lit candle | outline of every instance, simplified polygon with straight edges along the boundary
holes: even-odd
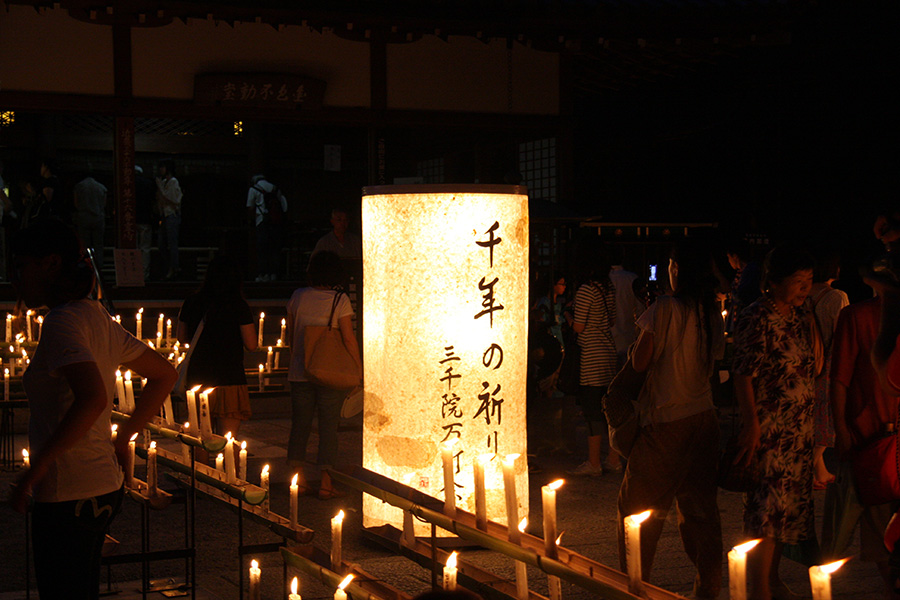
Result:
[[[269,465],[265,464],[261,470],[260,479],[260,486],[266,493],[266,495],[262,505],[264,510],[269,511]]]
[[[189,467],[193,467],[190,454],[190,447],[185,443],[181,444],[182,457],[183,463]],[[191,428],[190,422],[185,422],[182,431],[185,433],[189,433]]]
[[[729,596],[730,600],[747,600],[746,566],[747,558],[747,553],[757,545],[761,540],[757,539],[734,547],[727,555],[728,560],[729,580]]]
[[[520,533],[516,527],[518,516],[518,508],[514,467],[515,461],[521,454],[509,454],[504,457],[502,464],[507,516],[508,532],[509,541],[518,544],[521,538]]]
[[[263,344],[263,334],[265,313],[261,311],[259,320],[258,341],[258,347],[262,348]]]
[[[118,425],[116,424],[111,424],[111,442],[114,444],[117,438],[117,431]]]
[[[277,352],[275,353],[274,362],[274,369],[277,370],[279,369],[280,359],[281,352]],[[282,347],[282,339],[279,338],[276,342],[276,347]]]
[[[848,559],[841,560],[820,566],[813,566],[809,568],[809,574],[813,600],[832,600],[831,583],[831,575],[841,567]]]
[[[530,596],[528,586],[527,570],[524,562],[515,560],[515,571],[516,593],[518,600],[528,600]],[[518,524],[517,530],[520,535],[525,532],[528,522],[526,516]],[[548,583],[552,584],[552,580],[548,579]]]
[[[454,466],[453,447],[458,441],[457,437],[442,444],[441,447],[443,471],[443,477],[445,498],[444,503],[444,511],[447,516],[455,517],[456,511],[456,501],[454,477]]]
[[[280,336],[282,340],[286,339],[286,319],[283,318],[281,321]]]
[[[483,531],[487,530],[486,500],[485,477],[485,465],[493,458],[494,454],[482,454],[478,456],[474,462],[474,482],[475,504],[476,527]]]
[[[289,600],[302,600],[300,595],[297,593],[298,587],[298,578],[294,577],[291,582],[291,592],[289,596]]]
[[[151,441],[148,449],[147,458],[147,480],[149,495],[154,497],[157,493],[157,450],[155,441]]]
[[[117,314],[114,318],[113,320],[118,324],[121,324],[121,315]]]
[[[249,600],[260,600],[260,588],[261,570],[259,567],[258,561],[254,559],[251,561],[251,565],[249,571]]]
[[[162,313],[160,313],[158,318],[157,325],[157,337],[161,339],[161,333],[163,330],[165,315]]]
[[[11,313],[7,313],[6,318],[6,329],[5,342],[8,343],[13,340],[12,333],[12,323],[13,317]]]
[[[259,369],[258,382],[259,390],[260,392],[264,391],[264,365],[259,363]]]
[[[216,470],[221,472],[224,474],[225,467],[224,466],[224,455],[223,453],[219,453],[216,458]]]
[[[44,320],[43,316],[38,316],[36,319],[37,325],[38,323],[38,328],[37,341],[41,341],[40,340],[42,333],[42,325]]]
[[[11,375],[14,376],[16,371],[15,372],[15,367],[16,361],[15,357],[10,357],[9,360],[9,367]],[[12,354],[14,351],[14,349],[11,345],[9,349]]]
[[[268,348],[266,362],[266,372],[271,374],[273,366],[273,347],[269,346]]]
[[[292,479],[290,485],[290,525],[292,529],[297,527],[298,519],[298,513],[299,491],[298,481],[299,475],[295,474]]]
[[[4,371],[4,400],[8,402],[10,395],[10,371],[7,367]]]
[[[124,373],[124,383],[125,397],[126,411],[130,414],[134,412],[135,404],[132,377],[132,372],[129,370]]]
[[[547,557],[554,559],[558,558],[557,548],[555,541],[557,536],[556,499],[556,491],[564,484],[564,480],[560,479],[542,487],[542,504],[545,551]]]
[[[25,337],[26,341],[32,341],[32,320],[33,310],[26,310],[26,326]]]
[[[233,484],[236,480],[235,458],[234,445],[234,439],[230,431],[225,434],[226,443],[223,451],[225,456],[224,460],[226,477],[226,481]]]
[[[172,323],[171,319],[166,319],[166,344],[171,346],[172,342]]]
[[[134,479],[134,472],[136,441],[139,433],[134,433],[129,440],[129,461],[127,466],[126,479],[126,483],[129,487],[133,487]]]
[[[192,425],[193,429],[186,429],[186,432],[192,435],[196,435],[199,430],[198,421],[197,401],[196,394],[202,386],[198,385],[186,391],[186,400],[189,420],[188,425]]]
[[[331,554],[331,569],[335,572],[340,572],[342,564],[342,522],[344,518],[344,511],[340,510],[338,514],[331,520],[332,539]]]
[[[156,347],[160,349],[163,348],[163,332],[161,328],[157,330],[156,335]]]
[[[176,362],[180,362],[180,344],[181,343],[176,340],[173,346],[173,356]]]
[[[116,370],[115,374],[116,396],[118,400],[118,407],[119,411],[124,412],[126,411],[126,402],[124,388],[124,382],[122,374],[120,370]]]
[[[23,448],[22,451],[23,464],[23,468],[26,469],[30,468],[30,455],[28,450]]]
[[[347,595],[345,589],[356,575],[350,574],[345,577],[339,585],[333,596],[334,600],[347,600]]]
[[[453,551],[449,556],[443,569],[443,589],[447,591],[455,591],[457,584],[457,552]]]
[[[239,456],[238,473],[238,479],[242,481],[246,481],[247,461],[247,445],[246,441],[242,441],[241,444]]]
[[[166,398],[163,405],[163,419],[166,424],[174,423],[174,415],[171,394],[167,394]],[[144,385],[142,382],[142,392]]]
[[[632,594],[641,595],[643,590],[642,577],[640,538],[640,531],[641,525],[650,515],[652,511],[648,510],[638,514],[627,516],[624,520],[626,555],[626,562],[629,579],[629,590]]]
[[[135,337],[141,340],[142,336],[142,320],[143,308],[139,308],[138,312],[136,314],[136,322]]]
[[[209,407],[209,395],[213,392],[215,388],[210,388],[200,393],[199,417],[200,435],[201,439],[206,440],[211,439],[212,437],[211,417]]]

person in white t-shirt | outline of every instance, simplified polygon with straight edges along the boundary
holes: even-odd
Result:
[[[338,429],[343,401],[351,390],[332,389],[309,381],[304,372],[305,358],[304,332],[307,326],[323,326],[328,324],[333,310],[333,322],[337,323],[345,346],[357,364],[358,372],[362,372],[359,348],[352,324],[353,309],[347,294],[334,290],[344,278],[340,259],[334,252],[324,251],[311,257],[307,273],[310,287],[296,289],[287,305],[287,328],[292,350],[288,378],[291,388],[292,414],[292,426],[287,455],[289,466],[299,469],[299,485],[303,491],[309,492],[303,468],[313,417],[317,416],[319,437],[317,463],[321,470],[321,481],[318,497],[325,500],[339,496],[327,472],[322,468],[334,465],[338,454]]]
[[[43,219],[20,231],[13,243],[14,284],[21,300],[31,309],[48,308],[40,340],[23,379],[31,413],[29,427],[31,466],[20,477],[9,498],[14,510],[25,512],[29,496],[33,494],[32,541],[38,589],[41,599],[98,598],[101,550],[107,528],[123,498],[123,464],[129,459],[128,442],[158,410],[177,379],[176,371],[168,362],[117,324],[99,303],[88,298],[94,284],[93,270],[73,230],[56,219]],[[129,421],[120,424],[115,444],[111,440],[110,418],[116,369],[122,365],[148,378]]]
[[[710,384],[714,361],[724,355],[724,322],[715,303],[716,281],[711,253],[695,243],[684,242],[674,249],[668,270],[674,295],[659,297],[637,321],[641,330],[632,357],[634,370],[648,373],[639,400],[642,427],[630,455],[618,499],[620,564],[626,569],[623,518],[649,509],[654,512],[641,529],[641,548],[643,579],[649,581],[656,547],[670,508],[675,502],[683,545],[698,571],[693,592],[695,598],[718,598],[722,580],[721,563],[723,548],[716,479],[719,448],[719,427]]]

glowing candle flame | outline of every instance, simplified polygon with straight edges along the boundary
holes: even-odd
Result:
[[[756,539],[736,546],[733,549],[739,554],[746,554],[762,541],[760,539]]]
[[[523,517],[523,518],[518,525],[518,529],[520,532],[524,532],[527,527],[528,523],[528,521],[527,517]]]
[[[156,441],[151,441],[150,445],[150,449],[156,449]]]
[[[265,464],[261,472],[263,474],[268,474],[269,472],[269,464]]]
[[[634,524],[639,525],[649,518],[652,511],[648,510],[641,513],[630,516],[626,518],[630,519]]]
[[[566,482],[562,479],[559,479],[547,485],[548,488],[555,491],[562,487],[562,485]]]
[[[298,578],[294,577],[291,582],[291,593],[295,595],[297,594],[298,586]]]
[[[838,570],[845,563],[850,559],[843,559],[838,561],[837,561],[824,565],[818,567],[821,572],[825,574],[832,574]]]
[[[230,431],[226,433],[225,436],[226,441],[230,441],[232,437],[232,433]]]
[[[190,430],[190,424],[189,422],[185,422],[183,426],[183,431],[187,432],[188,431]]]
[[[509,454],[504,457],[504,462],[508,464],[511,464],[515,462],[515,460],[521,456],[521,454],[517,453],[513,454]]]
[[[122,374],[120,370],[116,370],[115,375],[117,378],[122,377]]]
[[[241,444],[241,450],[246,450],[247,446],[247,442],[246,441],[242,441]]]
[[[355,576],[354,574],[350,574],[342,580],[343,581],[339,584],[338,589],[344,590],[350,583],[354,578]]]
[[[263,312],[260,313],[260,318],[264,318],[265,317],[265,313]]]
[[[131,436],[130,441],[132,441],[132,442],[136,440],[138,436],[138,433],[135,433]]]
[[[127,370],[124,375],[125,382],[126,381],[131,381],[132,377],[132,373],[131,370]]]
[[[27,449],[22,449],[22,453],[23,459],[28,459],[30,455]]]
[[[213,386],[212,388],[205,389],[203,393],[209,395],[207,394],[211,394],[215,389]]]
[[[196,394],[200,389],[201,389],[202,385],[197,385],[192,388],[191,389],[190,391]]]
[[[339,523],[343,521],[345,514],[343,510],[340,510],[338,514],[335,517]]]
[[[291,482],[291,486],[297,486],[298,484],[298,482],[299,474],[295,474],[292,479]]]
[[[253,569],[257,569],[259,566],[259,564],[257,560],[253,559],[251,562],[251,566]]]
[[[446,566],[450,568],[457,568],[458,558],[457,560],[458,553],[454,550],[449,556],[446,562]]]
[[[561,532],[557,538],[556,537],[555,543],[557,546],[561,545],[561,542],[564,532],[565,531]]]
[[[111,430],[112,432],[116,432],[118,428],[118,425],[116,424],[112,424],[111,426]]]

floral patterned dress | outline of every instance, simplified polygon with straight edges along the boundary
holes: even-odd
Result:
[[[782,316],[767,299],[759,299],[743,311],[737,322],[735,344],[734,373],[752,377],[761,435],[758,453],[759,486],[745,496],[744,520],[746,533],[793,545],[812,536],[814,520],[812,493],[813,482],[812,455],[814,443],[815,364],[808,312],[796,308],[789,317]]]

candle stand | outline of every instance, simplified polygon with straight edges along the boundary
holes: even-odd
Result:
[[[320,581],[327,587],[336,588],[348,573],[357,575],[345,589],[354,600],[411,600],[411,596],[360,569],[357,565],[342,564],[342,573],[338,574],[325,565],[330,565],[330,555],[315,547],[309,547],[303,549],[309,556],[302,555],[286,548],[281,548],[281,554],[286,566],[291,566]]]

